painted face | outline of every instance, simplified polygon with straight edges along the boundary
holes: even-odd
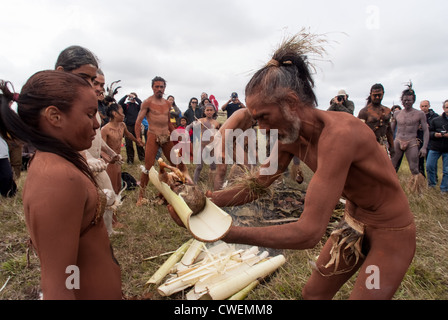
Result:
[[[96,78],[94,79],[93,83],[93,87],[97,95],[99,101],[104,99],[104,94],[105,90],[104,85],[105,87],[105,79],[104,75],[102,75],[98,74]]]
[[[255,95],[256,96],[250,96],[246,98],[247,107],[254,120],[257,120],[260,129],[265,129],[267,134],[269,134],[270,130],[274,129],[278,130],[278,135],[279,141],[285,144],[289,144],[294,142],[300,137],[300,120],[291,111],[290,106],[282,106],[275,104],[265,104],[262,99]]]
[[[412,108],[413,105],[415,101],[414,97],[411,95],[405,95],[404,97],[403,95],[402,103],[405,108],[408,109]]]
[[[376,89],[371,91],[370,95],[372,103],[372,104],[377,105],[381,104],[384,94],[383,90],[379,89]]]
[[[165,88],[165,83],[162,81],[155,81],[153,86],[152,87],[154,94],[157,98],[162,98],[164,94]]]
[[[80,76],[86,80],[94,87],[94,80],[96,79],[97,75],[97,67],[94,67],[96,66],[89,64],[85,64],[87,65],[82,65],[80,68],[72,70],[71,73],[76,74]]]
[[[64,141],[74,149],[78,151],[86,150],[91,147],[92,142],[96,135],[96,131],[100,126],[97,120],[96,115],[98,109],[97,104],[97,97],[93,89],[86,88],[81,88],[77,99],[74,103],[69,113],[61,114],[63,132],[59,138]]]

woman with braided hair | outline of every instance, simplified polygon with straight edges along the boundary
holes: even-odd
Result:
[[[311,53],[323,54],[322,47],[312,45],[316,42],[322,43],[318,36],[301,33],[284,42],[267,65],[256,72],[246,87],[246,99],[247,107],[253,118],[258,121],[260,129],[278,130],[279,144],[277,153],[262,165],[255,179],[258,188],[270,186],[296,156],[315,172],[307,189],[303,213],[297,222],[267,227],[246,227],[232,226],[223,241],[283,249],[307,249],[315,247],[324,235],[333,211],[342,195],[346,200],[346,208],[343,221],[334,231],[323,247],[310,277],[302,292],[304,299],[331,299],[345,282],[359,271],[350,299],[391,299],[401,282],[413,258],[415,249],[415,224],[406,197],[400,185],[390,159],[377,142],[371,129],[350,114],[318,110],[308,59],[305,55]],[[257,195],[246,183],[215,192],[208,192],[208,196],[219,206],[239,205],[256,199]],[[277,174],[264,175],[263,167],[272,167],[271,162],[277,162]],[[181,224],[173,208],[169,206],[169,211],[177,223]]]
[[[98,189],[94,176],[81,152],[89,148],[95,136],[95,130],[99,128],[99,123],[96,117],[97,107],[97,97],[89,82],[79,76],[67,72],[53,71],[43,71],[35,74],[24,85],[20,94],[15,94],[7,82],[1,81],[0,132],[2,136],[8,135],[34,146],[37,150],[30,164],[22,195],[26,222],[32,245],[38,254],[41,270],[41,287],[44,299],[121,299],[121,271],[112,253],[108,234],[102,217],[104,196]],[[13,99],[17,104],[17,114],[8,106]]]

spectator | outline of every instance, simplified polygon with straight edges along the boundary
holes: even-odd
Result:
[[[204,115],[202,111],[198,105],[198,99],[194,97],[192,98],[191,98],[189,103],[188,108],[184,113],[184,116],[187,120],[187,126],[196,120],[197,120],[204,117]]]
[[[127,129],[133,136],[137,136],[135,130],[135,124],[136,120],[141,108],[142,101],[138,97],[136,93],[133,92],[128,95],[126,95],[120,100],[118,104],[122,106],[125,117],[125,122]],[[125,136],[125,142],[127,158],[127,164],[133,164],[135,155],[134,142]],[[145,159],[145,151],[143,147],[136,145],[138,159],[143,162]]]
[[[227,119],[230,118],[233,113],[238,110],[242,108],[245,108],[244,104],[239,100],[238,95],[235,91],[231,95],[231,99],[224,104],[221,109],[224,111],[227,111]]]
[[[429,187],[435,187],[437,184],[437,171],[439,158],[442,157],[443,163],[442,167],[443,175],[442,181],[440,187],[441,192],[446,193],[448,192],[448,124],[448,100],[445,100],[443,106],[444,113],[440,116],[435,118],[431,121],[429,130],[430,134],[430,139],[428,148],[429,150],[426,167],[428,175],[428,183]]]
[[[180,118],[182,115],[180,110],[177,105],[176,105],[174,96],[170,95],[167,98],[171,105],[170,114],[170,121],[175,129],[177,127],[180,125]]]
[[[330,106],[327,111],[340,111],[349,113],[353,115],[355,107],[353,102],[354,101],[348,100],[349,95],[347,94],[345,90],[340,90],[337,96],[333,98],[330,102]]]
[[[428,125],[429,126],[431,121],[435,118],[440,116],[436,113],[435,113],[433,109],[431,109],[430,103],[428,100],[424,100],[420,102],[420,109],[425,113]],[[425,168],[425,159],[427,159],[428,155],[427,153],[426,157],[420,157],[419,160],[419,170],[422,175],[426,177]],[[417,138],[419,141],[419,150],[420,150],[423,144],[424,135],[421,126],[418,129],[417,134]]]
[[[214,106],[216,111],[215,112],[213,116],[213,119],[217,120],[216,119],[218,118],[219,104],[217,100],[214,95],[210,95],[210,101]]]

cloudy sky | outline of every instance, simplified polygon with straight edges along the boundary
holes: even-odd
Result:
[[[323,61],[315,61],[317,68],[314,76],[320,109],[327,109],[329,101],[341,89],[345,89],[356,104],[355,116],[364,105],[371,86],[379,81],[386,89],[383,105],[400,104],[399,97],[406,83],[412,80],[417,96],[417,109],[419,100],[428,99],[436,112],[442,113],[441,103],[448,98],[448,31],[446,15],[448,2],[440,0],[409,1],[342,0],[338,1],[262,0],[171,0],[159,1],[145,0],[109,1],[39,0],[0,0],[2,15],[0,22],[3,38],[0,54],[0,78],[13,81],[18,92],[29,76],[40,70],[53,68],[58,55],[64,48],[75,44],[87,47],[98,56],[108,83],[121,79],[121,87],[117,99],[134,90],[142,99],[151,95],[150,80],[156,76],[161,76],[167,80],[166,95],[173,94],[180,109],[185,111],[190,97],[199,97],[202,91],[215,95],[221,105],[228,100],[231,93],[236,90],[244,100],[244,87],[254,72],[267,62],[284,37],[296,33],[303,27],[308,28],[312,33],[325,34],[328,41],[327,54]]]

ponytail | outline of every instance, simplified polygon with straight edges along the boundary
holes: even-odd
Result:
[[[310,71],[315,67],[308,61],[308,55],[324,56],[325,50],[322,45],[327,41],[320,36],[302,31],[283,42],[273,55],[271,60],[253,76],[246,87],[246,97],[256,93],[262,93],[264,96],[264,100],[273,103],[284,99],[284,90],[292,91],[303,102],[309,105],[317,106],[317,99],[313,90],[314,86],[314,82]]]
[[[60,156],[73,164],[84,174],[96,184],[93,174],[90,170],[84,157],[77,151],[62,141],[46,134],[41,131],[39,125],[40,114],[42,110],[51,105],[55,105],[63,112],[69,112],[78,94],[80,88],[85,87],[90,88],[90,84],[80,77],[70,73],[50,70],[38,72],[29,79],[22,89],[20,95],[17,95],[8,88],[10,82],[4,81],[0,81],[1,98],[0,113],[0,134],[4,137],[11,137],[27,143],[33,146],[38,150],[55,154]],[[11,109],[11,104],[16,100],[18,106],[17,113]]]

